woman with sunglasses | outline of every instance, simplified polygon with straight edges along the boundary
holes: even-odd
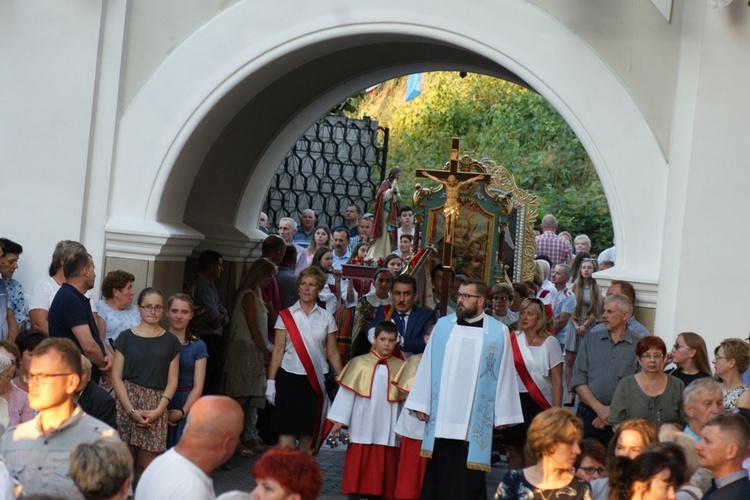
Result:
[[[643,338],[637,343],[635,353],[642,371],[624,378],[617,384],[610,408],[609,424],[616,426],[632,418],[643,418],[649,420],[657,428],[662,424],[668,422],[687,423],[687,416],[684,411],[682,396],[684,385],[682,381],[663,372],[666,355],[666,346],[661,338],[654,336],[648,336]]]
[[[562,370],[563,356],[558,342],[546,329],[548,318],[541,299],[533,298],[524,301],[521,305],[519,320],[519,330],[511,334],[511,340],[524,420],[524,423],[508,428],[504,435],[508,456],[508,468],[519,469],[532,464],[534,460],[524,456],[524,447],[526,443],[526,436],[529,425],[536,415],[553,406],[557,407],[561,406],[563,389],[562,382]]]
[[[168,419],[168,406],[174,396],[178,383],[181,346],[177,337],[163,329],[160,324],[164,312],[165,300],[161,292],[154,288],[146,288],[139,294],[137,302],[142,321],[134,327],[120,333],[114,342],[115,354],[112,371],[112,383],[117,399],[117,427],[122,440],[128,445],[136,461],[137,478],[161,452],[166,450]]]
[[[722,341],[715,351],[714,365],[716,376],[720,378],[722,382],[724,395],[724,407],[727,412],[737,408],[745,408],[750,409],[750,387],[742,383],[741,374],[747,369],[750,362],[750,348],[746,342],[738,338],[730,338]]]
[[[684,383],[685,387],[689,386],[691,382],[700,378],[711,377],[712,375],[708,360],[708,356],[705,343],[701,336],[692,332],[683,332],[677,336],[672,349],[668,355],[668,361],[671,361],[675,366],[672,370],[668,370],[667,373],[680,379]]]

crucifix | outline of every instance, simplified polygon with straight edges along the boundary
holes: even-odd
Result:
[[[416,176],[428,178],[443,185],[446,191],[446,200],[443,211],[445,221],[444,240],[442,258],[443,269],[450,269],[452,262],[452,251],[455,222],[460,212],[460,204],[458,200],[460,189],[467,184],[477,181],[484,181],[489,182],[492,174],[472,172],[462,172],[458,171],[459,161],[459,149],[460,139],[453,137],[451,144],[449,170],[432,170],[416,169]],[[445,316],[448,296],[447,278],[445,275],[441,292],[440,305],[441,315]]]

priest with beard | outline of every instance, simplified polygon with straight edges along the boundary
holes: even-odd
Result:
[[[508,328],[500,322],[484,313],[489,287],[481,281],[466,279],[459,286],[456,312],[439,319],[433,331],[416,374],[405,408],[426,423],[421,455],[428,458],[421,494],[421,499],[483,499],[487,498],[486,473],[491,470],[492,428],[520,423],[523,419]]]

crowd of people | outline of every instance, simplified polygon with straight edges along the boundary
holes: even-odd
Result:
[[[614,247],[594,255],[588,236],[559,233],[555,217],[545,215],[539,228],[534,278],[528,282],[491,284],[438,264],[430,269],[425,291],[408,270],[419,237],[411,208],[392,203],[375,214],[363,214],[357,205],[348,206],[340,227],[319,226],[313,210],[302,210],[298,221],[284,216],[261,244],[261,256],[246,268],[228,308],[216,286],[224,271],[222,254],[208,249],[198,256],[197,275],[184,292],[165,297],[157,288],[134,289],[135,275],[123,270],[110,271],[101,282],[101,301],[88,299],[97,277],[93,258],[78,241],[61,241],[54,250],[48,274],[36,283],[28,301],[14,275],[23,249],[17,242],[0,239],[0,333],[0,498],[41,495],[60,498],[217,498],[209,475],[233,456],[259,457],[253,468],[256,490],[230,493],[224,498],[315,498],[321,490],[321,472],[313,457],[327,438],[348,443],[340,492],[350,498],[487,498],[488,486],[498,498],[644,499],[679,498],[750,498],[750,387],[747,383],[750,347],[744,339],[727,338],[714,348],[713,372],[705,340],[694,332],[680,332],[671,348],[635,319],[636,291],[631,283],[615,280],[603,291],[594,273],[615,261]],[[509,470],[499,485],[487,484],[487,473],[505,454]],[[375,265],[371,278],[346,276],[344,264]],[[373,234],[392,251],[382,261],[373,263]],[[397,171],[382,195],[396,192]],[[444,286],[449,292],[445,309],[438,302]]]

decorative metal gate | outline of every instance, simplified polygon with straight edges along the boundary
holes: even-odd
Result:
[[[388,129],[380,127],[368,117],[358,120],[326,115],[310,127],[291,149],[278,169],[267,195],[264,210],[275,228],[282,217],[293,217],[298,223],[300,211],[307,208],[313,209],[317,215],[319,225],[326,225],[332,229],[344,223],[343,215],[347,204],[357,204],[365,213],[374,199],[377,187],[385,175],[388,143]]]

